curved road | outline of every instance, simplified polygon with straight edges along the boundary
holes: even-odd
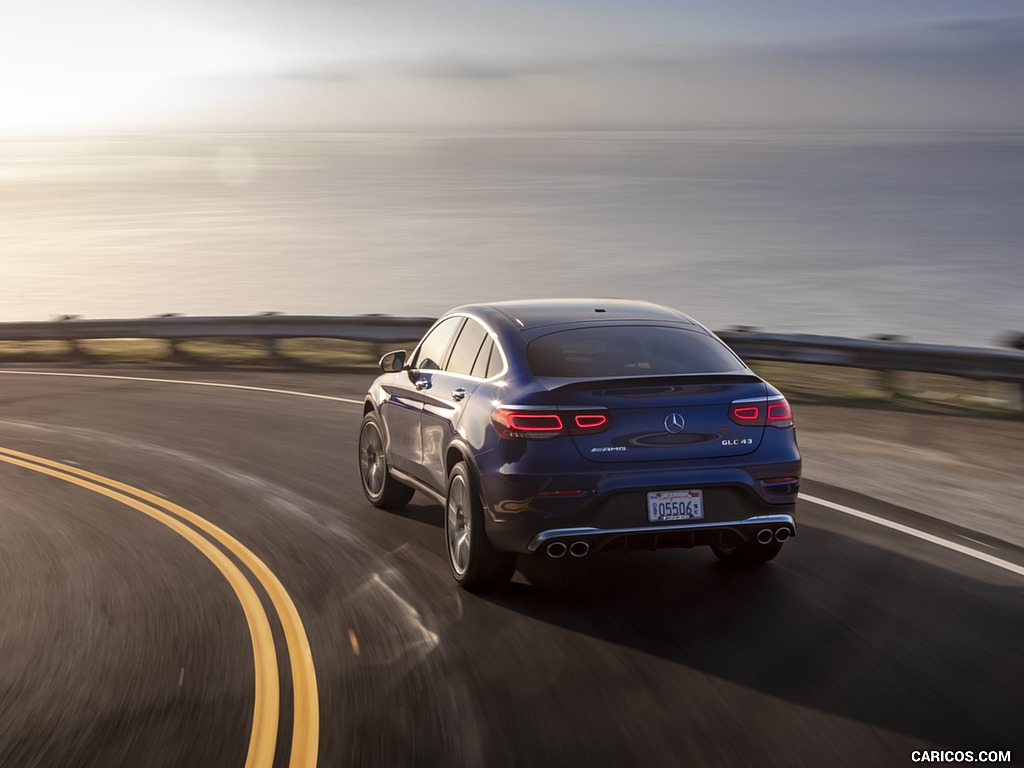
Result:
[[[975,542],[991,563],[925,539],[953,540],[965,532],[846,492],[807,482],[810,496],[905,526],[926,539],[807,500],[800,505],[800,532],[777,560],[758,570],[736,572],[720,567],[708,549],[598,556],[577,561],[523,560],[513,584],[489,596],[466,594],[453,585],[445,563],[441,508],[419,495],[398,515],[373,509],[361,496],[354,459],[361,398],[369,377],[303,373],[104,371],[94,376],[0,373],[0,766],[395,766],[905,765],[915,750],[996,750],[1024,761],[1024,552],[988,539]],[[191,378],[233,385],[220,387],[147,380]]]

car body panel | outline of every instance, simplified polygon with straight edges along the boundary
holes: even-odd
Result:
[[[425,399],[420,418],[420,433],[423,450],[422,465],[422,479],[433,487],[440,489],[445,487],[450,469],[446,464],[447,449],[457,434],[465,407],[479,386],[478,381],[442,372],[432,372],[429,376],[430,384],[425,390]]]
[[[380,393],[377,399],[377,408],[381,416],[381,420],[385,428],[385,447],[390,465],[402,471],[412,473],[422,464],[422,443],[419,426],[423,403],[421,394],[412,385],[406,372],[386,374],[380,385]]]

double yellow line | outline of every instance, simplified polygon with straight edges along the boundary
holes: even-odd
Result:
[[[280,688],[277,659],[270,623],[259,596],[247,576],[213,541],[235,556],[255,577],[268,596],[280,620],[287,645],[294,696],[294,711],[290,768],[313,768],[317,762],[319,735],[319,704],[312,653],[299,615],[291,599],[278,579],[256,555],[220,528],[190,511],[142,490],[72,466],[6,448],[0,447],[0,461],[61,480],[100,494],[136,510],[165,525],[190,542],[216,566],[231,586],[242,606],[252,639],[255,681],[253,726],[245,766],[249,768],[271,768],[274,760],[280,708]]]

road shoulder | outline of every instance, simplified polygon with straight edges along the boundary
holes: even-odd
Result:
[[[1024,499],[1024,478],[1020,475],[1024,422],[987,417],[807,404],[794,405],[806,480],[853,492],[918,514],[1019,547],[1024,547],[1024,516],[1020,499]]]

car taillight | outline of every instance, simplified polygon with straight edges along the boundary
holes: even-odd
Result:
[[[744,400],[731,403],[729,411],[730,420],[741,426],[770,426],[780,428],[793,426],[791,407],[783,396],[774,396],[763,400]]]
[[[730,414],[734,421],[743,424],[754,424],[763,423],[763,407],[759,405],[749,406],[751,405],[738,405],[734,404]]]
[[[792,414],[790,406],[786,400],[783,398],[778,400],[769,401],[767,408],[767,420],[769,426],[782,427],[793,426]]]
[[[600,433],[610,429],[612,422],[610,414],[603,410],[582,409],[576,410],[571,409],[567,413],[564,409],[560,412],[566,413],[566,417],[569,421],[568,426],[569,433],[573,435],[587,435]]]
[[[563,421],[557,413],[540,411],[511,409],[498,407],[492,414],[492,422],[499,434],[503,437],[536,438],[548,438],[564,433],[565,429]]]
[[[590,431],[599,429],[607,425],[608,421],[608,417],[604,414],[596,413],[598,414],[575,414],[574,421],[576,427],[582,430]]]
[[[598,411],[568,410],[562,409],[556,410],[537,409],[509,406],[499,406],[492,413],[492,424],[500,436],[508,438],[543,439],[556,437],[567,434],[590,434],[602,432],[611,426],[610,417],[605,413]]]

